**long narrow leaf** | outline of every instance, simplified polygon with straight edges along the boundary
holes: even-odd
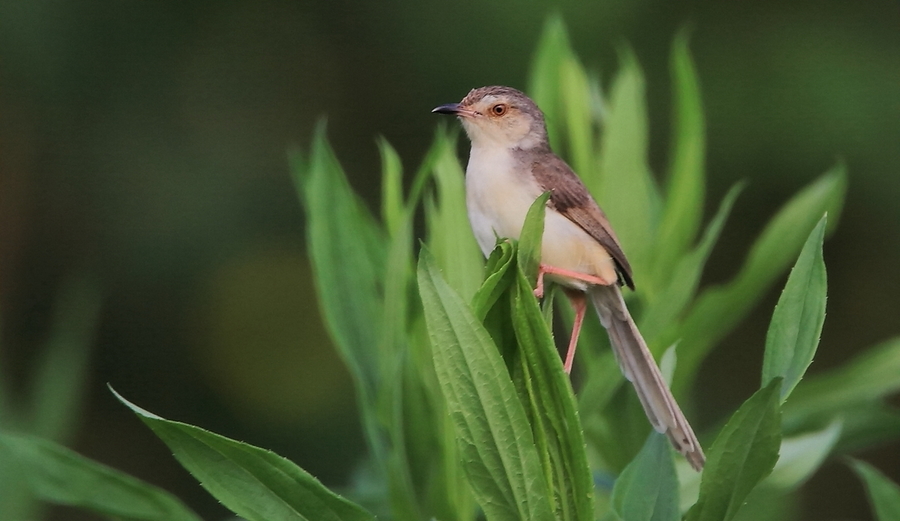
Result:
[[[705,148],[705,129],[699,83],[693,62],[689,52],[687,31],[683,29],[676,36],[672,48],[669,65],[673,82],[673,116],[671,161],[667,182],[666,199],[656,243],[655,273],[656,277],[666,277],[666,272],[690,246],[699,230],[703,212],[705,189],[704,162]]]
[[[45,349],[42,353],[32,384],[26,429],[33,434],[56,441],[62,441],[69,436],[72,429],[77,423],[89,366],[91,347],[101,303],[101,295],[95,281],[83,275],[67,281],[56,303],[56,311],[51,331]]]
[[[587,73],[573,52],[569,57],[558,64],[561,70],[560,84],[562,91],[562,98],[567,128],[568,158],[576,172],[584,178],[588,178],[592,176],[595,166],[593,149],[595,140],[591,111],[591,93]]]
[[[767,336],[762,375],[763,385],[777,377],[783,378],[781,397],[783,402],[799,382],[812,360],[818,345],[825,317],[827,280],[822,250],[827,219],[823,217],[810,234],[789,277],[784,290],[776,306]]]
[[[538,270],[544,227],[545,205],[551,193],[547,192],[536,199],[527,213],[518,245],[518,262],[515,285],[512,291],[512,323],[518,347],[515,358],[521,363],[513,376],[532,426],[547,480],[550,484],[557,518],[564,521],[593,520],[593,485],[587,461],[584,440],[573,391],[565,373],[550,330],[552,319],[545,316],[533,294],[533,281]],[[548,285],[545,289],[545,295],[552,295]]]
[[[653,431],[636,457],[624,470],[615,483],[612,498],[613,507],[619,518],[625,521],[672,521],[680,519],[679,500],[679,486],[669,442],[662,434]]]
[[[35,497],[47,502],[79,508],[113,518],[140,521],[199,521],[199,517],[170,493],[111,468],[88,459],[56,443],[35,437],[8,433],[0,433],[0,460],[13,469],[19,479],[25,482]]]
[[[382,193],[381,210],[382,218],[386,228],[391,235],[395,234],[402,222],[404,210],[402,176],[402,164],[398,154],[386,139],[381,138],[378,142],[382,163]]]
[[[554,493],[558,498],[557,509],[560,520],[593,520],[593,485],[586,457],[584,437],[577,411],[575,397],[557,351],[547,324],[533,294],[532,286],[520,269],[518,273],[513,309],[513,325],[521,352],[522,371],[528,396],[523,397],[535,424],[534,428],[540,430],[535,436],[544,438],[547,454],[545,472],[549,473]]]
[[[535,280],[538,274],[541,256],[541,250],[544,227],[545,206],[551,194],[549,191],[544,193],[533,202],[526,215],[518,246],[517,262],[529,281]]]
[[[312,476],[288,460],[272,452],[224,437],[194,426],[164,419],[131,403],[113,391],[117,398],[136,413],[173,452],[176,458],[200,483],[212,495],[236,514],[250,521],[375,521],[374,517],[359,506],[330,491]]]
[[[840,437],[842,429],[842,422],[835,421],[820,430],[783,439],[779,459],[771,474],[766,479],[765,484],[779,489],[790,489],[799,485],[811,476],[821,465],[835,447]]]
[[[470,299],[476,292],[482,276],[483,257],[471,230],[466,209],[464,175],[456,156],[455,142],[447,138],[443,138],[433,166],[437,193],[436,198],[426,205],[426,222],[430,231],[428,245],[451,287],[466,299]]]
[[[412,230],[412,212],[404,212],[394,234],[388,242],[388,250],[383,283],[384,293],[382,300],[379,335],[370,339],[371,345],[379,355],[380,385],[376,406],[378,416],[386,426],[385,434],[390,441],[386,465],[392,508],[398,517],[419,518],[423,517],[415,490],[415,485],[427,480],[431,460],[413,463],[408,452],[409,444],[424,441],[420,439],[407,440],[406,420],[403,415],[404,405],[408,405],[404,376],[410,372],[408,365],[410,353],[414,352],[410,345],[408,320],[409,292],[413,279]],[[425,439],[430,439],[432,433],[423,433]],[[415,380],[408,385],[418,385]],[[417,372],[421,379],[425,374]]]
[[[735,515],[747,496],[760,481],[770,474],[778,459],[778,453],[781,440],[779,396],[781,381],[775,378],[768,386],[761,389],[748,399],[734,414],[719,434],[710,449],[700,488],[699,499],[686,516],[686,521],[728,521]]]
[[[636,59],[631,51],[626,50],[621,53],[621,66],[611,88],[609,113],[601,140],[599,177],[595,179],[585,178],[585,183],[598,200],[616,231],[635,273],[649,273],[650,257],[656,231],[660,202],[658,190],[647,163],[648,151],[648,130],[646,102],[644,95],[644,79]],[[651,281],[645,280],[643,284],[648,285]]]
[[[326,140],[323,126],[317,129],[309,164],[305,168],[295,164],[293,170],[295,181],[305,209],[307,219],[308,251],[312,261],[318,295],[324,318],[341,354],[357,381],[358,391],[363,393],[363,403],[369,403],[375,393],[378,377],[377,353],[371,346],[372,333],[379,330],[379,299],[386,252],[383,232],[349,186],[343,171]]]
[[[770,221],[751,249],[747,260],[738,275],[726,285],[709,289],[701,294],[680,328],[669,337],[662,339],[662,344],[667,346],[679,340],[679,364],[673,385],[677,389],[685,385],[700,363],[719,340],[750,312],[754,305],[799,252],[815,225],[825,212],[829,214],[829,226],[833,226],[842,204],[846,185],[846,177],[843,166],[839,165],[809,185],[787,202]]]
[[[679,260],[674,269],[667,274],[668,280],[659,282],[662,291],[648,299],[648,306],[641,318],[641,330],[651,347],[660,347],[655,340],[664,330],[676,327],[676,320],[683,312],[695,295],[707,260],[716,242],[736,200],[745,183],[738,183],[731,188],[723,198],[715,215],[708,225],[699,243],[694,249]]]
[[[517,397],[503,360],[487,332],[464,302],[446,283],[426,249],[420,257],[418,273],[419,289],[425,312],[426,323],[432,343],[436,371],[455,425],[464,465],[477,500],[484,510],[489,521],[520,520],[553,520],[547,492],[548,491],[525,412]]]
[[[561,82],[561,64],[570,59],[573,55],[564,23],[559,16],[550,16],[546,22],[533,59],[528,84],[528,92],[544,113],[550,141],[553,148],[558,151],[562,149],[564,125],[563,121],[564,111]]]
[[[867,350],[842,366],[802,380],[785,404],[785,428],[791,430],[799,429],[806,424],[853,412],[878,403],[882,398],[900,391],[900,336]],[[852,429],[848,424],[845,430]]]
[[[895,521],[900,518],[900,486],[892,482],[879,471],[867,463],[857,460],[853,460],[851,465],[866,485],[870,501],[875,512],[877,521]]]

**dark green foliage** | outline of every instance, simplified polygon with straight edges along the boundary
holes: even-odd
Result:
[[[824,319],[827,282],[822,254],[827,228],[838,221],[846,187],[844,167],[836,166],[782,205],[753,244],[741,269],[730,282],[700,289],[699,278],[743,185],[729,191],[708,223],[703,224],[705,129],[700,90],[684,31],[676,36],[670,59],[674,121],[668,169],[660,186],[650,169],[644,79],[636,57],[625,47],[606,97],[572,51],[562,21],[550,19],[536,55],[528,91],[546,112],[552,144],[566,157],[605,208],[636,273],[637,292],[628,296],[640,327],[684,405],[700,365],[794,262],[794,267],[774,313],[766,342],[762,386],[717,429],[695,424],[702,440],[710,440],[706,470],[697,475],[649,426],[631,389],[626,386],[597,323],[587,323],[581,339],[578,397],[562,367],[552,334],[555,310],[569,321],[568,308],[553,309],[554,289],[548,287],[542,309],[532,292],[542,231],[544,198],[533,204],[519,243],[501,239],[485,265],[466,218],[463,177],[454,138],[442,128],[405,194],[400,159],[383,140],[380,223],[354,193],[320,126],[307,157],[293,156],[291,166],[307,219],[307,242],[323,317],[353,377],[370,455],[365,463],[376,495],[351,488],[345,498],[332,493],[299,467],[272,453],[195,427],[167,420],[128,404],[211,494],[237,514],[251,520],[325,519],[354,521],[374,518],[356,503],[364,502],[383,519],[460,521],[531,520],[714,521],[786,515],[792,492],[830,456],[900,435],[900,417],[882,401],[900,388],[900,342],[893,340],[869,350],[844,367],[804,380],[803,376],[815,354]],[[191,513],[150,486],[111,474],[106,495],[75,487],[51,493],[40,482],[32,487],[45,500],[83,506],[108,515],[125,492],[156,498],[188,520]],[[898,503],[896,487],[863,464],[856,464],[881,519],[892,519]],[[109,473],[54,446],[37,444],[40,450],[65,457],[67,472]],[[36,442],[4,435],[0,448]],[[417,214],[425,216],[424,239],[413,236]],[[58,464],[44,457],[45,470]]]

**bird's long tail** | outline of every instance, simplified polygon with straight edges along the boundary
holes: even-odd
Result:
[[[613,350],[624,375],[633,385],[642,404],[648,418],[656,431],[666,434],[675,448],[684,455],[693,468],[698,471],[703,468],[705,457],[701,447],[693,431],[666,384],[654,359],[630,315],[624,302],[620,289],[616,284],[609,286],[593,286],[588,292],[602,324],[607,330]]]

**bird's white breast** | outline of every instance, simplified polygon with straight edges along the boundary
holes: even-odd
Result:
[[[531,174],[530,165],[522,165],[515,160],[511,149],[500,147],[472,147],[466,173],[466,192],[468,216],[476,239],[483,253],[487,257],[495,246],[498,238],[519,239],[528,210],[535,200],[544,191]],[[579,226],[555,210],[548,209],[545,219],[544,233],[542,239],[541,262],[547,265],[600,278],[611,284],[617,279],[614,262],[607,251],[592,237]],[[566,277],[550,276],[552,280],[567,286],[583,289],[587,286],[581,281]]]
[[[498,147],[472,147],[466,173],[466,194],[468,215],[476,239],[484,255],[488,256],[496,244],[497,238],[507,238],[518,239],[528,210],[533,202],[541,193],[540,188],[531,175],[515,175],[516,163],[510,149]]]

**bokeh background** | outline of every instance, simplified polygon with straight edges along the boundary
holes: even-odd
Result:
[[[88,306],[91,299],[71,287],[93,288],[101,300],[89,332],[90,363],[82,398],[70,399],[76,422],[62,438],[80,452],[173,491],[209,520],[228,516],[174,460],[160,441],[108,393],[106,382],[146,409],[273,450],[292,459],[331,486],[344,486],[364,451],[350,380],[321,326],[304,247],[304,222],[288,172],[286,149],[307,146],[317,120],[327,115],[329,136],[352,181],[374,209],[378,205],[379,161],[374,138],[382,134],[398,149],[408,171],[417,167],[437,123],[431,107],[460,99],[471,87],[500,83],[523,88],[536,42],[547,15],[561,13],[581,60],[607,82],[616,68],[618,48],[632,46],[646,74],[651,123],[651,165],[662,172],[668,145],[670,106],[668,51],[675,32],[686,23],[692,27],[692,48],[702,85],[708,128],[709,209],[739,179],[749,180],[711,260],[705,284],[729,279],[764,222],[790,195],[840,160],[849,168],[849,194],[839,228],[824,247],[830,280],[828,314],[814,372],[836,366],[859,350],[900,333],[900,5],[894,0],[859,2],[824,0],[736,2],[637,0],[630,2],[330,1],[111,1],[0,0],[0,377],[8,399],[25,401],[65,290]],[[738,405],[758,384],[765,330],[778,293],[774,292],[704,365],[697,397],[700,424],[711,424]],[[802,490],[805,519],[869,519],[862,486],[844,464],[832,462]],[[860,455],[900,482],[900,448],[895,444]],[[53,519],[93,519],[82,513],[54,508]]]

